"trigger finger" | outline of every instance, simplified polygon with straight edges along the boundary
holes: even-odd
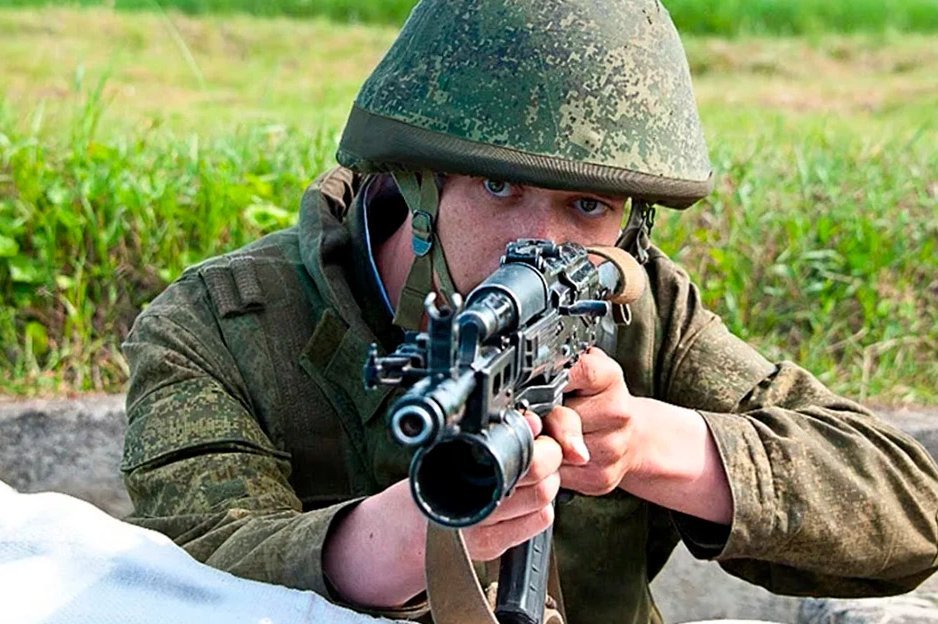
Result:
[[[556,406],[547,416],[544,423],[545,433],[555,439],[561,445],[564,460],[570,464],[579,466],[588,463],[590,455],[585,443],[583,435],[583,425],[580,415],[574,410],[565,406]]]

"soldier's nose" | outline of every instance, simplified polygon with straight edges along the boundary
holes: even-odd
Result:
[[[536,221],[532,222],[531,227],[533,233],[530,238],[546,239],[556,241],[560,240],[564,236],[563,228],[559,222],[551,216],[542,214],[537,216]]]

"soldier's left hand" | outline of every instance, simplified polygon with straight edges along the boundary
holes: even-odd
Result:
[[[621,367],[600,349],[592,347],[570,370],[570,379],[565,391],[567,395],[563,406],[556,407],[545,418],[545,432],[558,441],[563,450],[565,463],[560,470],[562,487],[589,495],[603,495],[615,489],[626,475],[638,465],[636,454],[630,446],[635,428],[630,408],[633,398],[627,387]]]

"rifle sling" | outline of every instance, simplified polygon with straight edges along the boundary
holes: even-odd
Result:
[[[442,527],[430,521],[428,528],[425,560],[428,596],[434,624],[498,624],[477,577],[460,531]],[[548,595],[556,602],[556,608],[545,608],[544,624],[565,624],[565,616],[555,556],[552,554],[548,585]]]

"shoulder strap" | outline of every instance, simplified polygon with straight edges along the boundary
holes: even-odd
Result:
[[[229,257],[225,256],[217,263],[208,264],[199,270],[219,317],[224,318],[262,310],[264,306],[262,290],[254,266],[253,258],[241,256]]]

